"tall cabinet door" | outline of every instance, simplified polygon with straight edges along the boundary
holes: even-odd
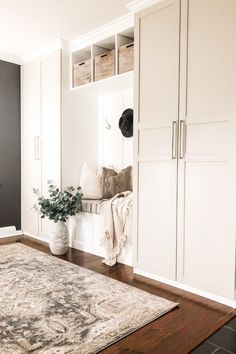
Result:
[[[40,95],[41,91],[40,80],[41,82],[40,73],[40,61],[21,66],[21,99],[22,121],[22,199],[22,228],[26,233],[37,235],[39,226],[38,221],[38,214],[33,210],[33,206],[36,202],[35,196],[33,193],[33,188],[39,188],[39,173],[40,165],[38,145],[40,132]]]
[[[162,2],[139,13],[136,17],[135,29],[136,51],[135,57],[140,59],[135,68],[136,76],[136,105],[135,109],[136,115],[136,129],[135,146],[137,159],[135,167],[136,181],[135,189],[138,196],[136,213],[137,229],[136,257],[135,267],[158,276],[172,279],[176,278],[176,195],[177,153],[176,148],[178,113],[179,31],[179,19],[180,5],[178,0],[162,1]]]
[[[180,134],[179,191],[178,240],[178,280],[200,289],[233,299],[235,287],[235,231],[236,193],[235,189],[236,181],[235,161],[236,143],[236,67],[236,4],[235,0],[182,0],[181,66],[180,107]]]
[[[52,183],[60,187],[61,182],[60,178],[61,174],[61,151],[60,146],[61,124],[61,52],[57,51],[41,61],[41,138],[41,190],[44,196],[48,194],[48,181],[52,181]],[[51,230],[52,222],[45,218],[46,219],[41,219],[39,232],[41,237],[47,236]]]

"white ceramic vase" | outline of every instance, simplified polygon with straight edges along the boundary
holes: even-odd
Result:
[[[59,222],[55,223],[50,235],[49,246],[51,251],[53,255],[62,255],[66,253],[68,249],[69,245],[69,238],[67,225],[63,222],[61,221],[57,221]]]

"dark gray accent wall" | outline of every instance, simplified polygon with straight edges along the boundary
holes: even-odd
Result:
[[[20,148],[21,144],[20,135],[20,66],[0,60],[0,227],[9,226],[16,226],[17,230],[21,228],[21,201],[20,197],[21,193],[21,157]]]

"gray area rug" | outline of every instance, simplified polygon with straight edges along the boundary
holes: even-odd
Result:
[[[107,277],[70,263],[48,255],[19,243],[0,246],[0,354],[20,354],[24,353],[45,354],[81,354],[96,353],[102,349],[173,309],[177,304],[166,300]]]

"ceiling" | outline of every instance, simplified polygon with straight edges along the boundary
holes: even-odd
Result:
[[[30,53],[36,49],[60,38],[71,40],[128,13],[130,12],[126,6],[131,0],[0,0],[0,57],[5,56],[19,58]]]

